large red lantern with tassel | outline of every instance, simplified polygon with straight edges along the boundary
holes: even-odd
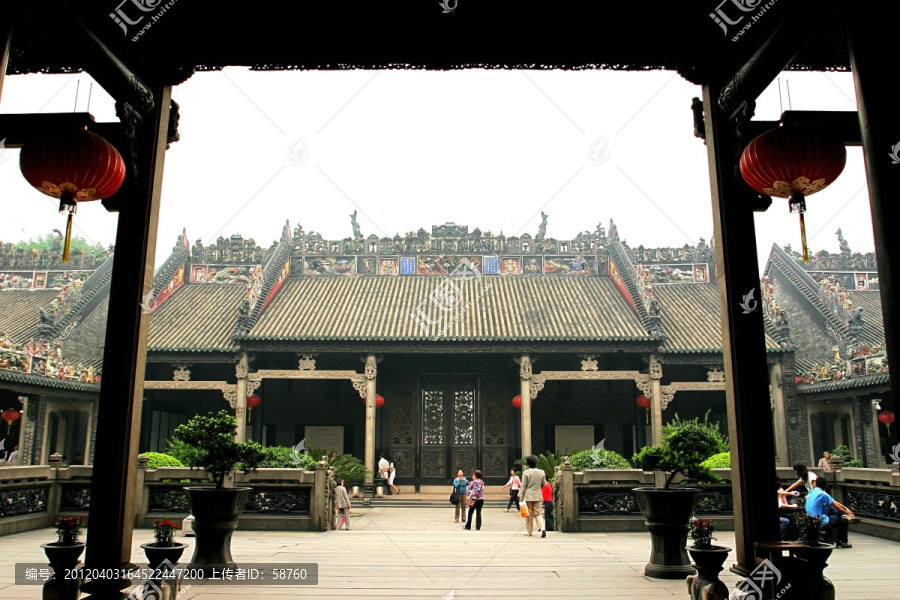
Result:
[[[52,136],[24,144],[20,156],[20,168],[26,180],[40,192],[60,200],[59,210],[68,214],[63,260],[68,263],[73,215],[77,212],[77,203],[108,198],[118,190],[125,178],[125,163],[119,152],[105,139],[84,129],[71,128]]]
[[[248,422],[252,422],[252,409],[260,405],[261,403],[261,397],[255,394],[253,394],[247,397],[248,417]]]
[[[805,197],[822,190],[834,181],[842,173],[846,160],[846,150],[843,144],[819,128],[801,125],[786,125],[768,131],[753,139],[743,151],[740,161],[740,171],[745,180],[753,189],[762,194],[789,199],[789,211],[799,213],[804,262],[809,262],[809,254],[806,240],[804,214],[806,210]]]
[[[890,434],[890,424],[894,422],[895,416],[893,412],[889,411],[883,411],[878,414],[878,420],[886,426],[889,436]]]
[[[7,434],[9,434],[12,423],[20,418],[20,412],[15,409],[11,408],[3,411],[0,416],[7,424]]]
[[[636,400],[637,406],[645,410],[646,415],[646,422],[649,423],[649,410],[652,404],[651,399],[644,395],[640,395]]]

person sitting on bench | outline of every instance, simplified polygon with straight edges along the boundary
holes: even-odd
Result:
[[[812,481],[812,488],[806,499],[806,513],[811,516],[821,516],[823,520],[823,530],[832,532],[836,539],[836,547],[841,548],[852,548],[848,541],[848,523],[859,521],[851,510],[833,499],[824,489],[827,485],[827,481],[823,476]],[[828,515],[828,508],[832,508],[847,516]]]

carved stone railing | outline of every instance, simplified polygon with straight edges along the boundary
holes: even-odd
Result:
[[[297,469],[261,469],[251,473],[234,473],[231,479],[235,486],[247,486],[254,489],[240,518],[240,528],[246,530],[280,530],[313,531],[331,529],[334,523],[331,495],[326,467],[322,463],[314,472]],[[50,527],[60,515],[87,517],[90,507],[93,466],[73,466],[65,468],[46,466],[24,466],[20,467],[0,467],[0,535]],[[179,521],[189,515],[187,495],[183,488],[188,485],[210,485],[203,472],[185,467],[150,469],[139,463],[137,483],[140,491],[136,504],[135,523],[136,528],[152,528],[155,519],[168,518]]]

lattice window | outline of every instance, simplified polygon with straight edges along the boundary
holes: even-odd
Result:
[[[475,444],[475,395],[474,390],[459,390],[454,392],[454,419],[453,423],[454,439],[455,444]]]
[[[441,444],[445,443],[444,436],[444,404],[443,391],[439,389],[423,389],[423,444]]]

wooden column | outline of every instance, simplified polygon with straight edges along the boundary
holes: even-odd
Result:
[[[371,488],[374,482],[375,462],[375,439],[376,391],[377,361],[375,355],[369,353],[366,357],[365,375],[366,393],[365,449],[365,462],[366,468],[370,471],[366,478],[365,484],[367,489]]]
[[[8,65],[8,61],[11,48],[12,32],[12,24],[11,17],[8,13],[5,17],[0,17],[0,98],[2,98],[2,91]]]
[[[897,108],[896,91],[893,87],[894,77],[885,72],[883,65],[885,50],[895,38],[894,23],[891,19],[877,18],[883,5],[871,0],[845,8],[842,21],[847,24],[851,63],[854,79],[861,130],[870,203],[881,298],[886,350],[890,357],[900,357],[900,331],[900,322],[896,319],[898,304],[894,280],[900,280],[900,237],[894,227],[896,221],[891,214],[895,208],[897,192],[900,187],[900,167],[891,156],[891,150],[900,144],[900,112]],[[891,377],[892,398],[900,398],[900,377]]]
[[[650,362],[651,388],[651,418],[652,446],[660,446],[662,442],[662,429],[663,421],[662,410],[663,412],[661,385],[662,369],[655,355],[651,355]]]
[[[781,363],[774,363],[770,369],[770,399],[772,412],[777,466],[782,467],[791,467],[787,438],[787,430],[786,411],[784,397],[783,372]]]
[[[769,376],[767,367],[753,208],[748,201],[745,184],[736,178],[739,149],[735,127],[719,106],[721,85],[708,84],[703,86],[703,101],[706,141],[708,152],[717,264],[716,271],[721,310],[721,321],[732,470],[737,564],[732,570],[746,575],[755,565],[755,542],[779,540],[777,500],[773,486],[775,459],[771,412],[768,403],[758,401],[768,397]]]
[[[99,400],[94,472],[103,476],[93,477],[85,564],[90,569],[118,568],[129,563],[131,558],[134,506],[136,494],[138,444],[141,416],[149,314],[142,312],[140,302],[152,287],[164,155],[166,144],[171,96],[171,86],[158,86],[152,89],[154,110],[143,116],[135,143],[137,170],[135,181],[120,205],[112,276],[104,357],[104,369]],[[82,587],[95,600],[121,599],[125,596],[119,591],[130,583],[126,580],[96,579]],[[130,178],[135,175],[129,163]]]
[[[519,360],[520,367],[521,427],[522,458],[526,457],[532,454],[532,429],[531,406],[531,385],[532,367],[529,355],[523,354]]]

